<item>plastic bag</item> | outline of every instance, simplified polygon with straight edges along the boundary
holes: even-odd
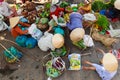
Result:
[[[81,55],[80,54],[72,53],[74,54],[70,54],[68,57],[69,61],[70,61],[70,65],[69,70],[80,70],[81,68]]]

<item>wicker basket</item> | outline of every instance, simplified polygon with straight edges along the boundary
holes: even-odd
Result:
[[[0,37],[0,42],[1,40],[0,45],[2,49],[1,50],[1,54],[2,52],[7,63],[13,63],[20,62],[20,58],[22,57],[22,53],[19,49],[18,51],[18,48],[17,44],[10,40],[4,39],[4,37]],[[17,54],[16,53],[17,56],[16,56],[10,51],[11,48],[18,52],[16,52]],[[20,57],[18,57],[18,55],[19,53]],[[8,55],[7,57],[6,54],[8,54]],[[8,56],[11,56],[11,58],[9,57]],[[11,46],[12,46],[13,47],[11,47]]]
[[[7,68],[7,62],[6,64],[5,59],[3,55],[4,54],[1,54],[0,55],[0,70],[3,70]],[[1,51],[0,52],[1,53],[3,52]],[[1,48],[0,49],[1,50]]]
[[[56,50],[51,52],[55,57],[61,56],[59,57],[67,57],[68,56],[70,52],[70,48],[65,44],[64,46],[58,49],[54,49]]]
[[[52,78],[56,78],[62,75],[66,69],[65,69],[62,71],[58,70],[60,73],[56,76],[48,76],[47,73],[47,69],[49,68],[46,67],[46,63],[49,61],[53,60],[53,58],[52,54],[48,54],[44,56],[42,60],[43,70],[46,74],[47,76]],[[53,65],[52,67],[54,68]]]
[[[97,16],[99,14],[95,13],[94,14],[95,18],[96,17],[96,20],[92,21],[88,20],[83,20],[83,22],[82,23],[84,28],[86,29],[93,26],[97,21],[98,17]]]

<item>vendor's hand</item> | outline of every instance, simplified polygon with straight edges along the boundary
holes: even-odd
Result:
[[[95,49],[101,52],[99,53],[105,54],[105,53],[102,49],[98,48]]]
[[[27,29],[26,31],[25,29],[25,34],[29,34]]]
[[[92,63],[86,60],[83,62],[86,64],[92,65]]]
[[[52,29],[51,25],[47,31],[48,32],[50,32]]]
[[[82,62],[85,64],[87,64],[89,62],[86,60]]]

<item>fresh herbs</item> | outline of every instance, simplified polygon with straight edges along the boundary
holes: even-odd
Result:
[[[109,29],[108,25],[109,27],[109,23],[106,17],[106,16],[98,14],[97,16],[98,18],[96,24],[98,24],[98,27],[100,27],[104,30],[108,30]]]
[[[78,47],[82,49],[85,49],[86,47],[84,44],[84,43],[83,39],[79,41],[74,43],[73,44]]]
[[[95,0],[92,4],[92,10],[96,12],[98,12],[103,9],[106,9],[106,7],[103,1],[101,0]]]

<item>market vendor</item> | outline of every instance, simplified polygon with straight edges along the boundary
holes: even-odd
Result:
[[[66,24],[69,30],[72,30],[76,28],[83,28],[82,21],[82,15],[80,13],[76,12],[72,12],[70,15],[70,19],[68,23]]]
[[[3,1],[5,0],[0,0],[0,14],[1,14],[6,17],[10,18],[14,16],[17,16],[17,13],[15,8],[14,7],[10,8],[9,4],[6,2]]]
[[[85,30],[82,28],[77,28],[73,30],[72,31],[70,34],[70,38],[74,44],[75,41],[76,42],[77,42],[83,39],[83,38],[85,34]]]
[[[102,63],[101,61],[102,65],[101,65],[87,61],[84,61],[84,63],[90,65],[89,67],[83,66],[83,70],[96,70],[96,71],[101,78],[103,80],[110,80],[116,75],[118,67],[118,62],[116,58],[113,54],[109,53],[104,53],[102,50],[102,52],[104,55],[102,59]]]
[[[56,34],[56,32],[62,34],[63,35],[64,35],[64,31],[63,31],[62,27],[65,27],[66,26],[66,22],[65,22],[64,18],[60,17],[56,18],[58,17],[54,15],[52,15],[53,20],[52,18],[48,23],[50,27],[49,28],[47,31],[49,32],[50,31],[53,29]],[[56,31],[56,30],[57,30],[58,31]]]
[[[120,0],[116,0],[114,3],[114,7],[119,10],[120,10]]]
[[[116,17],[118,17],[120,21],[120,0],[116,0],[114,4],[115,10],[114,9]]]
[[[107,2],[109,3],[108,6],[111,6],[106,9],[100,10],[100,12],[99,13],[106,16],[108,18],[113,22],[115,22],[119,20],[120,20],[120,1],[118,0],[116,0],[112,1]],[[105,2],[105,4],[106,4],[106,3]]]
[[[25,28],[30,26],[30,24],[20,21],[20,17],[12,17],[14,18],[10,18],[10,22],[11,32],[12,36],[15,38],[20,35],[27,34],[28,34],[28,30]]]

